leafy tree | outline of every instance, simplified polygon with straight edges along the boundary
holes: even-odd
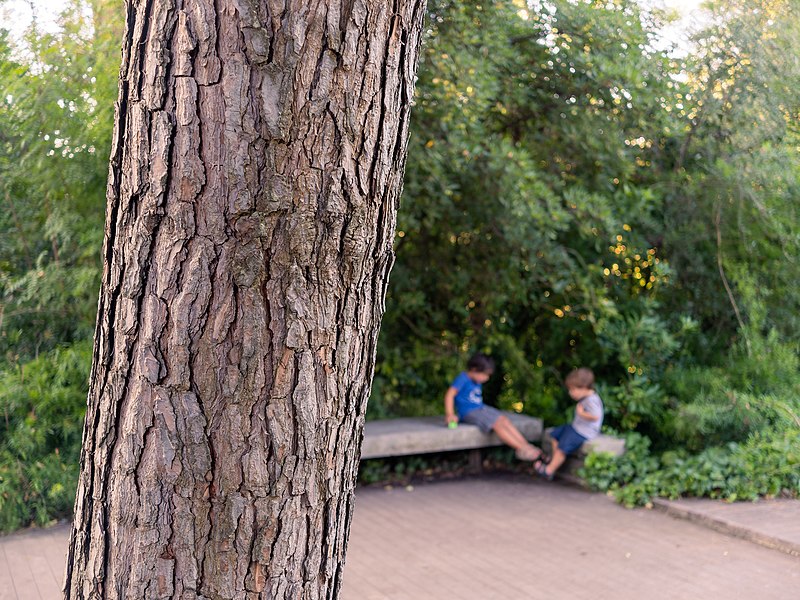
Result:
[[[646,365],[620,353],[626,323],[643,319],[670,334],[658,318],[657,290],[669,279],[669,271],[657,254],[660,237],[660,173],[664,171],[665,129],[674,119],[661,108],[661,98],[672,91],[674,63],[650,47],[652,25],[634,3],[555,3],[536,12],[512,1],[474,5],[439,1],[433,5],[419,82],[403,208],[398,229],[398,262],[390,292],[372,411],[438,411],[438,397],[462,356],[477,348],[491,349],[502,363],[492,391],[504,407],[560,419],[559,372],[581,363],[594,367],[605,377],[630,387]],[[424,398],[424,406],[403,399]],[[647,347],[636,347],[635,355],[646,354]],[[619,405],[619,420],[628,409]]]
[[[111,133],[111,109],[115,95],[113,76],[118,64],[119,25],[87,17],[83,2],[74,2],[63,16],[62,29],[56,34],[41,34],[34,26],[26,36],[26,49],[16,54],[8,41],[8,32],[0,32],[0,76],[4,93],[0,106],[0,143],[3,149],[0,155],[0,227],[5,234],[0,239],[0,357],[8,364],[19,364],[60,344],[89,338],[93,327],[99,272],[99,249],[102,236],[104,190]]]
[[[800,82],[800,67],[794,57],[800,36],[798,3],[776,0],[745,2],[730,0],[712,4],[712,25],[696,36],[696,50],[687,67],[687,89],[679,106],[685,122],[676,159],[674,189],[665,205],[666,247],[679,278],[672,305],[691,312],[702,325],[704,338],[696,353],[712,353],[720,343],[727,347],[733,337],[746,334],[748,322],[757,321],[762,332],[776,328],[786,340],[798,338],[797,260],[800,224],[796,201],[800,171],[797,152],[799,103],[794,91]]]
[[[0,404],[0,530],[14,529],[33,520],[40,524],[72,512],[90,360],[90,352],[100,274],[100,241],[102,237],[104,196],[121,32],[110,2],[95,2],[90,14],[84,1],[69,4],[57,33],[45,34],[32,27],[26,34],[22,48],[11,45],[8,31],[0,31],[0,172]]]

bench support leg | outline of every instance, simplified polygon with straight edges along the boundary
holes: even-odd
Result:
[[[482,471],[482,454],[480,449],[473,449],[469,451],[469,471],[474,474],[480,474]]]

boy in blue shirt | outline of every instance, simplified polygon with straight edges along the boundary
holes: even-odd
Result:
[[[542,458],[542,452],[527,441],[503,412],[493,407],[484,405],[482,398],[482,384],[486,382],[494,372],[494,361],[484,354],[476,354],[469,359],[466,370],[459,374],[445,393],[444,402],[446,420],[448,425],[459,422],[474,424],[485,434],[493,430],[502,442],[515,449],[517,458],[521,460],[532,461]]]
[[[572,423],[559,426],[553,429],[550,434],[552,441],[552,457],[548,465],[539,460],[535,465],[536,472],[547,480],[552,480],[555,473],[564,462],[569,454],[576,451],[587,441],[599,436],[604,414],[604,409],[602,401],[594,389],[595,381],[593,372],[587,368],[579,368],[569,373],[565,380],[565,385],[571,398],[576,402],[575,416]]]

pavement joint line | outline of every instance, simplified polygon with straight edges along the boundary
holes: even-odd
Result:
[[[675,518],[683,519],[714,530],[718,532],[749,541],[771,549],[780,551],[795,557],[800,557],[800,544],[771,535],[759,532],[749,527],[738,524],[727,519],[716,516],[712,516],[665,499],[657,498],[652,501],[654,507]]]

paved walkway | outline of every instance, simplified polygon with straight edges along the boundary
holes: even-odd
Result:
[[[67,526],[63,525],[43,530],[33,530],[0,538],[0,600],[58,600],[60,596],[60,587],[63,579],[69,530]]]
[[[623,509],[605,496],[562,485],[518,479],[484,477],[478,479],[430,484],[408,491],[359,490],[343,589],[344,600],[370,600],[399,599],[429,600],[643,599],[796,599],[800,585],[800,559],[654,511]]]
[[[579,600],[674,599],[678,598],[786,600],[796,597],[800,584],[800,558],[651,510],[626,510],[605,497],[565,485],[514,477],[488,475],[476,478],[426,484],[409,489],[364,488],[358,490],[342,596],[343,600]],[[0,600],[57,600],[67,536],[66,526],[26,533],[0,538]],[[775,503],[708,505],[706,512],[733,510],[755,530],[771,528],[798,533],[800,500]],[[790,525],[782,530],[780,522]]]
[[[800,500],[782,499],[764,500],[757,502],[747,502],[729,503],[707,499],[681,499],[676,501],[656,500],[656,506],[671,515],[689,520],[724,533],[745,539],[795,556],[800,558]]]

